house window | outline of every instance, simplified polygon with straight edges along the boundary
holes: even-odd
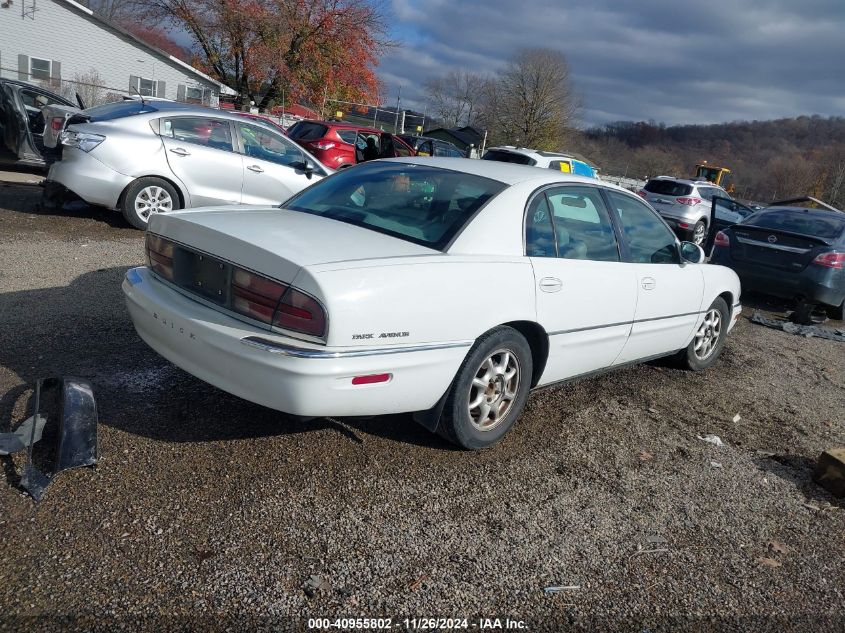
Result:
[[[202,88],[192,87],[188,86],[186,92],[186,101],[194,103],[202,103],[203,99],[203,92]]]
[[[49,80],[51,77],[51,61],[32,57],[30,60],[30,75],[32,79],[38,79]]]
[[[138,77],[138,83],[137,88],[140,95],[145,96],[151,96],[155,98],[157,85],[155,80],[142,78]]]

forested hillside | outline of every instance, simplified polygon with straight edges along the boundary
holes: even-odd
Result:
[[[810,194],[845,209],[845,117],[800,116],[796,118],[706,125],[667,126],[650,122],[620,122],[586,130],[569,139],[566,149],[583,154],[600,167],[603,173],[643,178],[660,174],[690,176],[696,163],[706,160],[713,165],[727,166],[732,169],[738,197],[762,201],[785,198],[795,195]]]

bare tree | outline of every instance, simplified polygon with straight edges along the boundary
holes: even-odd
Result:
[[[462,125],[472,125],[477,120],[479,107],[484,94],[485,81],[482,76],[462,69],[455,71],[451,71],[445,75],[431,80],[426,83],[427,94],[432,104],[433,115],[449,127],[454,127]]]
[[[527,49],[520,52],[493,81],[488,82],[485,93],[484,118],[493,139],[539,149],[558,149],[568,128],[572,127],[579,108],[579,102],[570,80],[568,64],[563,54],[551,49]]]

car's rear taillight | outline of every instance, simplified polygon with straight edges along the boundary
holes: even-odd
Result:
[[[314,299],[291,287],[282,299],[276,311],[273,321],[274,326],[320,337],[325,336],[326,324],[326,317],[322,306]]]
[[[239,268],[233,268],[231,285],[232,299],[231,305],[233,310],[239,313],[265,323],[270,324],[280,299],[287,289],[287,286]]]
[[[280,328],[318,337],[325,336],[326,318],[323,308],[316,300],[292,287],[240,268],[234,268],[232,275],[232,310],[254,319]]]
[[[813,261],[813,264],[836,269],[842,269],[845,265],[845,253],[829,252],[818,255]]]
[[[150,233],[146,233],[146,238],[145,245],[147,256],[149,266],[153,271],[169,281],[173,281],[173,262],[174,242]]]
[[[337,146],[334,142],[330,141],[320,140],[322,141],[315,141],[310,144],[313,149],[322,150],[328,150]]]
[[[689,229],[690,225],[688,223],[682,222],[678,222],[678,224],[679,228],[684,229]]]
[[[727,234],[721,231],[716,233],[714,241],[714,247],[730,247],[730,240]]]
[[[698,204],[702,202],[702,198],[692,197],[679,197],[675,199],[677,203],[689,206],[693,206]]]
[[[639,196],[644,199],[648,196],[647,195],[646,191],[642,190],[640,190],[636,192],[638,196]]]

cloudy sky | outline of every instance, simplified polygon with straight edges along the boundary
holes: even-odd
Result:
[[[425,102],[422,82],[459,67],[478,72],[494,72],[519,48],[537,46],[555,48],[566,54],[576,89],[582,95],[585,125],[617,120],[653,120],[670,124],[766,119],[803,114],[845,115],[845,0],[597,0],[574,2],[563,0],[388,0],[392,13],[392,37],[404,44],[384,57],[378,70],[388,90],[382,102],[393,104],[401,84],[403,105],[421,110]]]

